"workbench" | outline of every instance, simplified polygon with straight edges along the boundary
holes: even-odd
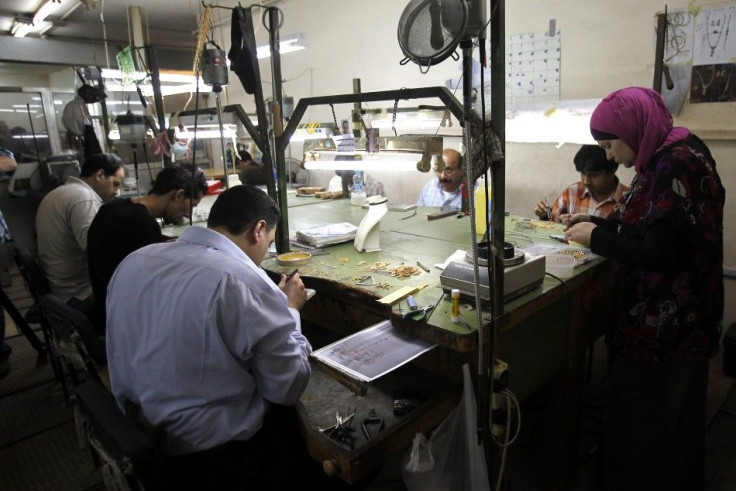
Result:
[[[352,242],[329,246],[324,249],[327,254],[313,256],[309,263],[299,267],[301,279],[308,288],[314,288],[318,293],[301,311],[303,320],[345,336],[388,318],[398,327],[437,344],[438,348],[423,355],[411,364],[431,372],[435,379],[448,379],[460,386],[462,364],[468,362],[473,366],[477,358],[478,332],[475,313],[465,304],[464,323],[454,324],[450,319],[450,300],[440,287],[440,270],[433,265],[444,262],[455,251],[469,249],[469,217],[453,215],[437,220],[428,220],[427,215],[438,212],[437,208],[419,208],[415,212],[388,212],[381,221],[380,244],[382,251],[358,253]],[[592,309],[601,309],[602,305],[591,305],[590,295],[586,294],[592,285],[604,284],[608,273],[607,263],[601,258],[594,259],[576,268],[573,278],[561,280],[546,276],[541,287],[504,304],[504,311],[494,336],[498,357],[509,364],[510,388],[521,401],[552,380],[559,386],[559,448],[553,457],[557,484],[560,490],[569,484],[575,465],[577,440],[576,433],[581,401],[586,346],[599,335],[586,320]],[[351,205],[348,199],[289,209],[290,236],[297,230],[344,221],[358,225],[368,210]],[[545,228],[532,226],[533,221],[519,217],[506,217],[505,240],[518,248],[535,243],[554,243],[548,235],[561,232],[561,225]],[[379,298],[406,285],[422,284],[430,285],[413,295],[420,306],[438,304],[426,320],[416,321],[403,319],[398,309],[406,309],[405,302],[390,307],[377,302]],[[331,458],[320,445],[312,443],[313,456],[325,462],[337,459],[343,466],[352,461],[361,463],[373,453],[385,453],[386,448],[357,446],[353,451],[334,447]],[[418,268],[418,275],[402,278],[375,274],[371,269],[377,263],[385,263],[388,270],[401,265],[416,266],[418,261],[430,271]],[[263,261],[262,266],[276,278],[289,270],[271,258]],[[335,473],[350,483],[362,475],[349,468],[340,467]],[[391,442],[391,448],[409,445],[413,432]],[[357,285],[359,281],[371,273],[380,285]],[[484,308],[482,317],[484,324],[491,321],[491,310]],[[320,391],[309,386],[306,393],[307,398]],[[454,406],[445,404],[441,412],[445,413]],[[312,435],[319,443],[327,437]]]
[[[453,215],[431,222],[426,216],[439,210],[435,208],[419,208],[414,212],[387,212],[380,224],[380,252],[357,252],[352,241],[326,247],[323,254],[313,256],[307,264],[298,267],[304,285],[318,292],[301,310],[306,336],[311,340],[309,326],[318,326],[339,339],[386,319],[415,336],[434,342],[438,347],[370,385],[364,395],[337,380],[332,371],[313,364],[313,375],[299,409],[310,455],[322,462],[326,472],[354,484],[369,474],[391,452],[408,447],[415,432],[432,430],[449,412],[459,400],[464,362],[476,366],[478,333],[473,307],[464,302],[464,323],[454,324],[450,319],[450,300],[440,287],[440,269],[433,267],[457,251],[470,248],[469,217]],[[504,304],[504,311],[493,337],[497,356],[509,364],[510,388],[521,401],[551,381],[558,387],[556,425],[558,447],[552,451],[552,488],[569,489],[576,463],[578,421],[581,405],[586,346],[600,334],[587,319],[593,310],[601,314],[604,302],[592,303],[589,291],[599,291],[609,274],[607,261],[597,258],[576,268],[573,278],[561,280],[546,276],[542,286]],[[350,204],[348,199],[324,201],[318,199],[290,197],[289,203],[290,237],[298,230],[345,221],[358,225],[368,210]],[[402,287],[423,283],[429,285],[414,295],[419,305],[438,305],[427,318],[417,321],[402,319],[399,310],[407,308],[404,302],[387,307],[376,300]],[[530,226],[531,220],[512,216],[505,219],[505,240],[518,248],[535,243],[554,243],[548,236],[561,230]],[[318,430],[335,424],[335,412],[345,415],[350,407],[357,407],[354,426],[358,430],[354,449],[329,439]],[[391,413],[393,390],[410,382],[423,390],[424,402],[413,414],[398,418]],[[368,441],[360,433],[360,422],[372,408],[385,419],[386,426],[379,436]],[[376,262],[385,264],[384,269],[417,265],[417,260],[430,269],[405,279],[371,271]],[[262,267],[275,279],[294,268],[279,265],[273,256],[262,261]],[[367,275],[374,275],[377,285],[357,285]],[[491,322],[491,311],[484,307],[482,317],[484,325]]]

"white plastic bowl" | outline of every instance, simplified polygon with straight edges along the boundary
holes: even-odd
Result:
[[[575,263],[574,257],[568,255],[556,254],[553,254],[546,256],[545,271],[550,274],[562,279],[567,279],[572,277],[574,273]]]

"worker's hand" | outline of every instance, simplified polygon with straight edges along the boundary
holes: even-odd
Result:
[[[282,274],[278,286],[287,295],[287,303],[289,307],[299,310],[307,302],[307,292],[298,272],[291,277],[287,279],[287,275]]]
[[[560,221],[568,228],[569,228],[578,223],[587,222],[591,222],[590,215],[582,213],[578,213],[576,214],[570,214],[560,215]]]
[[[541,199],[537,205],[534,211],[535,215],[541,220],[547,221],[551,220],[551,209],[550,205],[545,201],[547,200]]]
[[[565,230],[565,235],[568,240],[576,242],[589,248],[591,239],[592,232],[597,226],[591,222],[587,221],[588,222],[579,222]]]

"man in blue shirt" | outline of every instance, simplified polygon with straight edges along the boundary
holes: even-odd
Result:
[[[463,176],[462,156],[458,151],[451,149],[443,149],[443,157],[446,166],[443,172],[436,172],[436,177],[425,184],[422,190],[416,206],[423,206],[440,207],[444,210],[460,209],[462,202],[462,192],[461,187]]]
[[[306,387],[311,373],[308,356],[313,348],[301,332],[300,310],[308,296],[298,274],[288,278],[283,274],[276,285],[259,266],[274,239],[280,214],[278,206],[268,195],[256,187],[244,185],[231,188],[220,195],[211,208],[207,227],[190,227],[174,242],[154,244],[134,251],[122,261],[109,282],[107,302],[107,353],[112,391],[119,406],[140,423],[152,427],[163,436],[159,444],[168,464],[167,475],[190,489],[244,489],[240,483],[262,490],[270,480],[294,477],[284,471],[289,450],[299,438],[296,431],[285,437],[273,438],[274,431],[282,430],[289,421],[271,418],[275,407],[295,405]]]

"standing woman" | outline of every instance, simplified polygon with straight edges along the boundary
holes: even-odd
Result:
[[[673,127],[672,118],[660,95],[651,89],[634,87],[617,91],[604,98],[591,116],[590,131],[609,158],[628,168],[634,166],[636,171],[630,190],[608,219],[574,214],[566,232],[568,239],[590,246],[593,252],[616,261],[613,318],[606,337],[612,364],[609,379],[610,390],[602,449],[603,485],[612,490],[702,490],[705,486],[705,454],[706,398],[709,360],[717,351],[724,300],[722,273],[723,245],[722,222],[725,193],[708,147],[685,127]]]

